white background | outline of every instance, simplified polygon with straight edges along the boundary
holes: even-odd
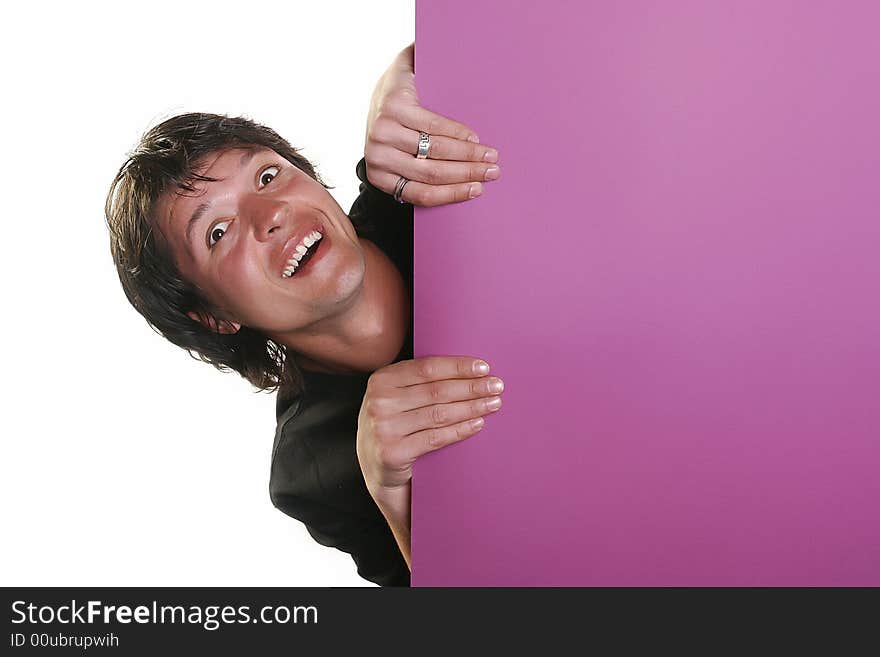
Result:
[[[274,430],[274,395],[256,392],[235,373],[222,374],[165,341],[127,304],[111,260],[102,206],[112,178],[143,132],[163,119],[188,110],[243,115],[276,129],[314,163],[345,211],[358,194],[354,166],[362,155],[367,109],[374,84],[398,52],[414,40],[414,0],[239,2],[152,1],[148,3],[12,3],[5,11],[0,49],[3,71],[0,269],[3,343],[0,582],[4,586],[249,585],[364,585],[348,555],[316,544],[300,523],[273,508],[267,491]]]

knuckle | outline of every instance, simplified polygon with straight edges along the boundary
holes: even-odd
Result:
[[[407,87],[399,89],[399,97],[401,102],[408,106],[418,105],[418,97],[415,89]]]
[[[362,406],[362,411],[365,417],[371,419],[375,419],[378,415],[376,406],[375,399],[370,397],[365,397]]]
[[[438,429],[432,429],[427,432],[426,437],[426,443],[430,449],[435,449],[443,444],[443,433]]]
[[[377,141],[384,144],[390,143],[393,133],[394,123],[386,117],[385,119],[377,121],[374,125],[373,132],[373,138]]]
[[[433,164],[426,167],[424,173],[425,181],[431,184],[438,184],[442,178],[442,174],[440,170],[438,165]]]
[[[435,382],[430,385],[428,389],[429,395],[432,400],[439,401],[444,399],[444,393],[443,388],[441,384]]]
[[[381,463],[386,466],[392,466],[396,464],[397,458],[396,450],[392,445],[382,444],[378,450],[378,456]]]
[[[373,140],[368,140],[364,150],[364,154],[367,165],[375,165],[377,161],[377,151],[376,146]]]
[[[439,116],[432,116],[428,123],[428,128],[427,132],[432,135],[440,132],[442,121]]]
[[[449,409],[444,405],[436,405],[431,407],[429,414],[431,423],[435,426],[443,426],[447,424],[449,419]]]
[[[437,367],[434,361],[430,360],[424,360],[419,363],[417,370],[419,376],[428,379],[434,379],[437,373]]]
[[[442,199],[439,190],[430,188],[426,188],[421,194],[421,198],[420,201],[422,205],[431,207],[443,204],[442,203]]]
[[[414,185],[410,185],[405,190],[409,195],[414,205],[418,205],[422,206],[426,205],[426,193],[421,189],[417,188],[410,192],[410,187]]]
[[[482,394],[482,387],[481,383],[477,380],[471,380],[468,385],[468,391],[470,395],[474,396],[478,396]]]
[[[370,399],[370,413],[371,417],[379,418],[387,416],[387,413],[390,400],[383,396],[377,396]]]
[[[385,170],[389,170],[389,150],[387,146],[376,141],[371,141],[365,147],[365,156],[368,166]]]
[[[366,395],[371,395],[377,388],[381,387],[382,383],[383,375],[380,369],[373,373],[369,376],[367,383],[367,390]]]
[[[364,157],[367,161],[367,164],[373,164],[379,159],[378,155],[379,147],[378,149],[379,140],[376,136],[376,131],[371,131],[367,136],[367,142],[364,146]]]
[[[381,122],[391,122],[395,121],[395,113],[393,103],[386,99],[376,113],[374,119],[374,124],[377,124]]]
[[[387,440],[389,437],[389,425],[387,421],[381,418],[372,418],[372,432],[375,437],[381,441]]]
[[[398,88],[388,94],[387,101],[388,105],[394,108],[403,107],[412,97],[411,91],[405,88]]]

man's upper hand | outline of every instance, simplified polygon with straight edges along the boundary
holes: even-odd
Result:
[[[414,80],[414,43],[398,55],[379,81],[374,91],[367,123],[365,153],[368,180],[378,188],[392,195],[400,176],[409,180],[402,195],[404,201],[427,207],[468,200],[482,193],[482,183],[500,177],[497,150],[479,143],[479,138],[468,126],[430,111],[420,106]],[[416,159],[420,130],[431,135],[428,159]]]

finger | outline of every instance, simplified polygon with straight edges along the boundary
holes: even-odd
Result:
[[[374,384],[396,387],[403,387],[446,379],[465,379],[483,377],[489,373],[489,364],[477,358],[458,356],[430,356],[408,360],[400,361],[380,369],[370,377],[370,381]]]
[[[483,192],[483,187],[481,183],[463,183],[451,185],[443,185],[439,186],[416,182],[412,182],[406,188],[407,196],[404,200],[420,207],[435,207],[453,203],[464,202],[479,197]]]
[[[457,161],[450,161],[434,159],[418,159],[389,145],[376,144],[370,149],[368,166],[378,167],[390,173],[405,177],[412,181],[435,185],[439,185],[497,180],[501,174],[499,165],[492,163]]]
[[[465,141],[479,143],[479,139],[475,133],[465,125],[430,111],[418,105],[405,105],[396,111],[397,118],[401,124],[416,131],[423,131],[433,136],[446,136]]]
[[[429,429],[415,433],[405,438],[400,445],[402,458],[410,462],[427,453],[464,440],[473,436],[483,428],[485,423],[484,419],[480,417],[446,427]]]
[[[489,146],[438,135],[432,135],[429,141],[427,159],[434,160],[445,160],[465,162],[475,162],[498,163],[498,151]],[[387,127],[377,126],[375,137],[378,140],[411,157],[415,157],[418,152],[418,146],[420,137],[419,132],[401,125]],[[381,132],[378,127],[382,128]]]
[[[502,404],[501,398],[497,396],[487,398],[442,404],[434,404],[397,414],[388,420],[388,431],[395,435],[407,436],[430,428],[440,428],[457,424],[472,419],[493,413],[500,409]]]
[[[463,183],[448,185],[431,185],[411,180],[405,187],[401,197],[406,202],[423,207],[431,207],[454,203],[463,202],[480,196],[483,191],[482,183],[477,182]],[[371,175],[375,186],[384,190],[393,190],[400,176],[399,174],[392,174],[382,170],[373,169]]]
[[[469,379],[453,379],[436,381],[405,387],[395,397],[395,406],[391,412],[402,412],[437,404],[446,404],[471,400],[475,400],[501,394],[504,389],[504,382],[499,377],[482,377]]]
[[[500,176],[500,168],[497,164],[421,159],[413,158],[397,150],[392,157],[392,166],[387,168],[392,172],[396,171],[413,181],[434,185],[439,185],[497,180]]]

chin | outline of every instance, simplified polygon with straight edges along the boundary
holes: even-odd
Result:
[[[338,269],[332,280],[332,287],[326,300],[336,306],[345,306],[354,301],[362,289],[364,284],[366,268],[366,262],[363,252],[358,250],[356,254],[346,261],[345,266]]]

